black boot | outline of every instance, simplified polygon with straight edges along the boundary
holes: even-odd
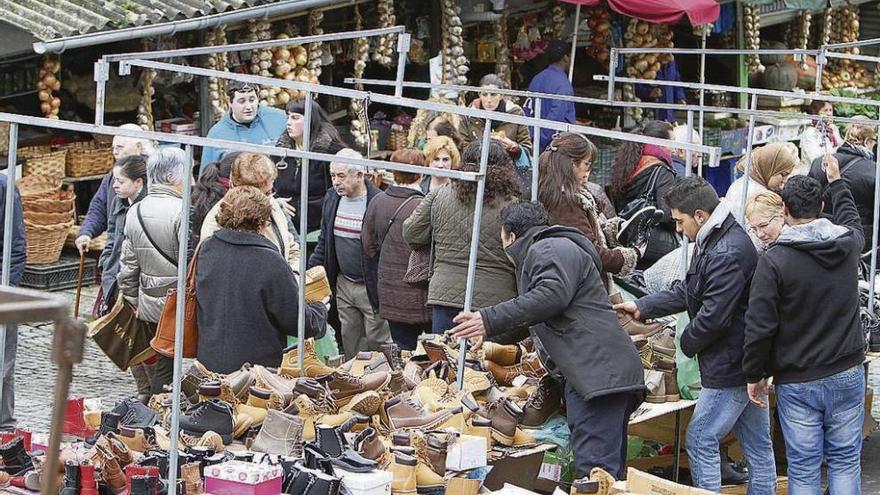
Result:
[[[64,483],[58,495],[79,495],[81,489],[79,464],[73,461],[66,461],[64,468],[65,470]]]
[[[748,482],[749,478],[748,474],[740,471],[736,469],[733,462],[728,457],[726,448],[722,448],[720,453],[721,463],[721,476],[723,484],[740,485]]]
[[[150,476],[133,476],[131,479],[131,486],[130,495],[158,495],[158,478]]]
[[[85,439],[86,445],[90,447],[94,445],[101,436],[107,434],[108,432],[119,433],[120,422],[123,416],[113,411],[101,412],[101,423],[97,432],[91,437]]]
[[[0,457],[2,457],[4,465],[1,469],[12,476],[20,476],[34,468],[33,462],[31,456],[26,452],[23,438],[18,437],[5,444],[0,445]]]
[[[233,410],[229,404],[219,400],[209,400],[200,403],[189,410],[180,420],[180,429],[188,433],[200,435],[208,431],[214,431],[220,435],[225,445],[232,443],[232,434],[234,430]]]
[[[313,482],[305,493],[305,495],[339,495],[340,491],[340,485],[341,481],[339,477],[322,473],[317,473]]]

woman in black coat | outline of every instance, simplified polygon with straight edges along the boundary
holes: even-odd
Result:
[[[272,208],[270,198],[254,187],[242,186],[230,189],[222,201],[217,219],[221,228],[199,246],[196,258],[196,282],[197,318],[199,330],[198,360],[211,371],[224,374],[237,370],[246,362],[275,368],[281,363],[287,335],[297,336],[299,289],[297,280],[288,263],[273,243],[259,233],[270,221]],[[305,309],[305,337],[323,336],[326,318],[326,307],[321,303],[311,303]]]
[[[309,151],[333,155],[348,145],[343,141],[324,110],[312,98],[291,101],[286,108],[288,117],[286,130],[279,138],[275,146],[286,148],[301,149],[307,103],[312,106]],[[320,229],[321,214],[324,195],[332,185],[329,169],[329,163],[323,161],[309,160],[308,211],[307,232],[302,233],[304,237],[309,233]],[[291,204],[298,210],[294,220],[297,229],[300,225],[299,215],[301,178],[300,160],[292,157],[283,157],[276,162],[278,173],[274,186],[276,196],[280,198],[291,198]]]

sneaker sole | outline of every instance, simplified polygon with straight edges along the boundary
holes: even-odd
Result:
[[[369,391],[367,392],[363,392],[353,397],[347,405],[340,409],[340,412],[352,411],[363,415],[370,416],[376,413],[382,402],[381,398],[376,391]]]
[[[666,402],[667,400],[665,395],[661,396],[650,396],[650,395],[646,397],[645,402],[655,404],[661,404]]]
[[[496,442],[505,446],[513,446],[514,442],[514,435],[507,435],[493,428],[491,430],[491,436]]]

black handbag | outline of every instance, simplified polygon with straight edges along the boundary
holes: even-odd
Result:
[[[656,186],[657,179],[661,170],[662,165],[656,165],[652,171],[646,191],[638,197],[632,200],[628,203],[618,212],[618,216],[624,219],[629,220],[634,214],[643,209],[650,206],[656,206],[656,199],[654,191]]]

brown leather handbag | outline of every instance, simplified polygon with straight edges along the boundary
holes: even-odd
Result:
[[[183,300],[184,308],[183,333],[183,358],[197,358],[198,336],[196,285],[195,276],[198,256],[201,244],[198,245],[194,253],[188,269]],[[177,307],[180,303],[176,288],[167,290],[165,305],[157,325],[156,334],[150,343],[151,347],[158,353],[168,357],[174,357],[175,331],[175,324]]]

